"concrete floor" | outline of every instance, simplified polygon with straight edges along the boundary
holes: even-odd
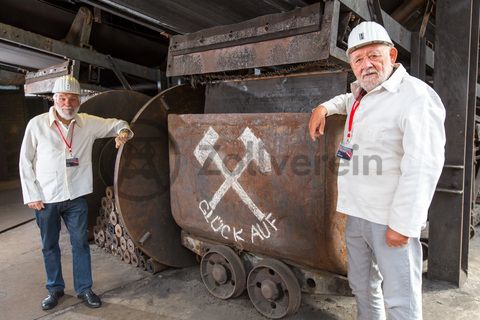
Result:
[[[124,263],[116,257],[105,253],[94,245],[91,245],[94,280],[94,289],[102,298],[104,305],[99,309],[89,309],[75,297],[72,287],[71,258],[67,232],[62,232],[61,241],[66,289],[66,295],[57,307],[47,312],[41,311],[40,302],[45,296],[43,266],[38,229],[34,220],[23,225],[0,234],[0,319],[69,319],[73,320],[100,319],[124,320],[129,319],[173,319],[177,320],[198,319],[218,320],[223,319],[265,319],[252,306],[246,293],[238,298],[225,301],[215,298],[208,293],[201,282],[198,267],[179,269],[167,269],[156,275],[152,275]],[[423,289],[424,313],[424,320],[455,319],[480,319],[480,236],[471,241],[470,248],[469,277],[466,283],[460,290],[447,284],[425,280]],[[326,319],[355,319],[355,306],[353,298],[349,297],[303,295],[300,311],[288,319]]]
[[[34,219],[33,211],[23,205],[23,200],[20,187],[20,182],[16,179],[11,181],[4,181],[0,183],[0,232],[4,231],[31,220]]]

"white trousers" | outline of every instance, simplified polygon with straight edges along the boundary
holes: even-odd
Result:
[[[388,247],[385,240],[385,233],[388,226],[373,223],[363,219],[349,216],[347,221],[346,238],[348,257],[348,279],[357,304],[357,320],[418,320],[422,320],[422,249],[418,238],[410,238],[408,244],[399,248]]]

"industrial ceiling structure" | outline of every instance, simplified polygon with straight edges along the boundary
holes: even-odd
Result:
[[[0,85],[20,85],[25,81],[23,76],[27,75],[27,84],[31,80],[74,67],[77,75],[86,86],[94,89],[104,87],[109,88],[132,87],[138,90],[165,87],[166,81],[163,74],[166,68],[169,40],[173,35],[194,33],[205,29],[239,23],[262,16],[287,12],[323,1],[305,0],[234,0],[230,1],[212,0],[197,1],[185,0],[176,1],[166,0],[153,1],[141,0],[27,0],[21,1],[3,0],[0,16]],[[381,10],[390,15],[410,31],[420,31],[423,23],[427,39],[433,46],[434,19],[433,2],[429,0],[408,1],[396,0],[394,1],[380,1]],[[32,91],[43,91],[42,86],[35,86]],[[66,61],[70,61],[68,66],[63,65]],[[47,82],[43,87],[51,85]],[[34,71],[33,75],[26,74]]]

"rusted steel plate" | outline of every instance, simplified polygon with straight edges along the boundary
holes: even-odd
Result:
[[[285,76],[275,76],[258,79],[251,79],[233,80],[210,83],[206,88],[205,113],[256,113],[287,112],[310,112],[312,108],[322,101],[326,101],[336,94],[344,93],[347,89],[347,72],[342,71],[328,72],[314,72],[297,74]]]
[[[93,181],[93,193],[86,196],[89,208],[89,225],[90,235],[94,236],[92,231],[95,224],[102,198],[105,194],[106,187],[113,185],[113,177],[117,152],[115,145],[114,138],[105,138],[96,140],[93,146],[92,153]],[[81,105],[80,112],[82,112],[101,117],[122,119],[128,122],[130,122],[138,111],[151,97],[138,92],[125,90],[116,90],[104,92],[93,97],[86,101]]]
[[[220,72],[251,68],[265,67],[308,62],[327,59],[329,56],[329,33],[319,31],[283,38],[251,43],[230,47],[191,53],[182,55],[169,56],[167,71],[167,76],[177,76]]]
[[[335,154],[343,133],[345,118],[341,116],[328,117],[326,134],[318,142],[312,142],[308,136],[307,125],[310,113],[276,113],[271,114],[217,114],[169,116],[169,133],[171,138],[170,165],[176,169],[171,172],[171,202],[173,217],[183,230],[197,237],[233,246],[245,250],[277,258],[296,265],[342,274],[346,274],[346,252],[344,239],[345,217],[336,212],[336,179],[338,164]]]
[[[338,56],[336,41],[333,35],[337,33],[338,25],[332,23],[337,20],[338,8],[334,2],[325,2],[324,13],[319,23],[320,17],[314,22],[307,23],[310,27],[294,35],[280,32],[275,36],[260,33],[257,28],[245,28],[245,23],[231,26],[235,29],[245,29],[241,32],[233,33],[224,28],[218,29],[222,33],[212,36],[213,31],[202,31],[192,38],[196,39],[201,38],[190,43],[182,44],[187,36],[179,36],[173,37],[169,51],[167,67],[167,76],[173,76],[212,73],[251,68],[257,68],[309,62],[328,59],[331,55]],[[283,23],[288,25],[292,20],[291,14],[284,14],[285,18]],[[253,26],[265,24],[264,19],[260,18],[252,22]],[[283,24],[277,21],[274,25],[281,30]],[[267,23],[263,28],[271,28]],[[240,41],[232,41],[236,36]],[[183,47],[188,47],[188,49],[178,50]],[[291,30],[295,32],[294,25]],[[210,44],[205,46],[205,41]],[[306,15],[310,14],[307,10]]]
[[[133,120],[131,126],[136,136],[120,149],[116,162],[114,183],[116,207],[124,222],[129,235],[135,243],[147,254],[159,262],[168,266],[179,267],[195,264],[194,255],[181,245],[180,230],[171,216],[170,201],[169,160],[168,155],[169,143],[167,125],[167,117],[169,113],[202,113],[204,106],[204,87],[199,87],[195,89],[185,85],[181,85],[166,90],[151,99],[138,113]]]
[[[320,3],[316,3],[309,6],[295,9],[287,12],[263,15],[253,19],[243,21],[233,24],[218,26],[211,28],[207,28],[196,32],[174,35],[171,42],[169,50],[176,55],[198,51],[202,51],[241,44],[247,42],[255,42],[262,40],[285,37],[287,35],[291,35],[320,30],[321,14],[322,8]]]

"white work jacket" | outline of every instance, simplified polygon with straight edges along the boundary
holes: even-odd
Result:
[[[126,121],[115,119],[106,119],[82,113],[78,113],[67,128],[57,119],[53,106],[48,112],[32,118],[27,125],[20,153],[19,167],[24,204],[40,200],[46,203],[54,203],[76,198],[92,192],[92,147],[95,139],[116,136],[123,128],[130,129]],[[55,121],[69,144],[73,131],[72,150],[72,156],[78,158],[79,166],[66,167],[66,160],[71,157],[70,153],[63,140],[56,126]],[[129,135],[133,136],[131,130]]]
[[[349,160],[340,159],[338,178],[338,192],[337,211],[373,222],[385,225],[406,236],[419,237],[422,228],[425,224],[429,207],[444,164],[445,134],[444,124],[445,116],[445,109],[438,95],[424,82],[408,74],[402,65],[398,64],[390,78],[364,96],[354,116],[351,143],[354,147],[353,158]],[[340,95],[322,104],[327,109],[328,115],[337,114],[350,114],[355,98],[360,92],[359,86],[355,81],[352,85],[352,93]],[[347,116],[344,139],[346,139],[348,120]]]

